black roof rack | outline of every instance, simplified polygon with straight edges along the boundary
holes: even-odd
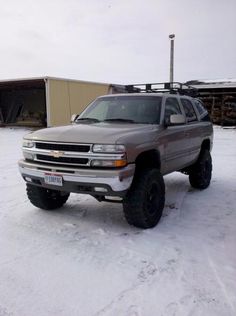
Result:
[[[156,83],[140,84],[126,85],[125,87],[127,92],[130,93],[168,93],[173,94],[186,95],[194,97],[198,97],[198,90],[194,87],[190,86],[190,85],[178,82],[163,82],[161,83]]]

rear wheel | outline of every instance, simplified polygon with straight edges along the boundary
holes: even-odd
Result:
[[[67,193],[55,190],[48,189],[41,187],[35,186],[28,183],[27,184],[27,190],[26,188],[28,198],[33,205],[39,208],[46,210],[53,210],[59,208],[66,202],[69,197],[70,193]]]
[[[125,216],[128,223],[137,227],[142,228],[151,228],[157,225],[161,217],[164,206],[165,200],[165,187],[163,177],[158,169],[147,169],[137,173],[132,184],[132,185],[124,199],[123,206]]]
[[[192,187],[199,189],[206,189],[210,184],[212,172],[212,161],[210,151],[206,149],[201,152],[198,160],[192,167],[190,172],[189,173],[189,180]]]

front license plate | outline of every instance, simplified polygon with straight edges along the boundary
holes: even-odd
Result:
[[[61,186],[63,185],[63,180],[62,176],[53,174],[45,174],[44,177],[45,183],[48,184],[52,185]]]

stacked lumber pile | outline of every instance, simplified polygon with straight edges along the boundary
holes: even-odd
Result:
[[[236,98],[230,97],[227,99],[225,99],[222,110],[223,114],[222,114],[224,119],[223,124],[224,125],[236,125]]]
[[[236,125],[236,98],[232,96],[221,96],[217,97],[203,97],[201,98],[205,105],[207,109],[213,123],[218,125],[227,126],[231,126]]]

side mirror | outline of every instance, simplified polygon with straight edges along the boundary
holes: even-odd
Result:
[[[78,116],[78,114],[72,114],[70,122],[73,123],[76,119]]]
[[[185,116],[181,114],[172,114],[170,117],[169,125],[176,125],[185,124],[186,122]]]

